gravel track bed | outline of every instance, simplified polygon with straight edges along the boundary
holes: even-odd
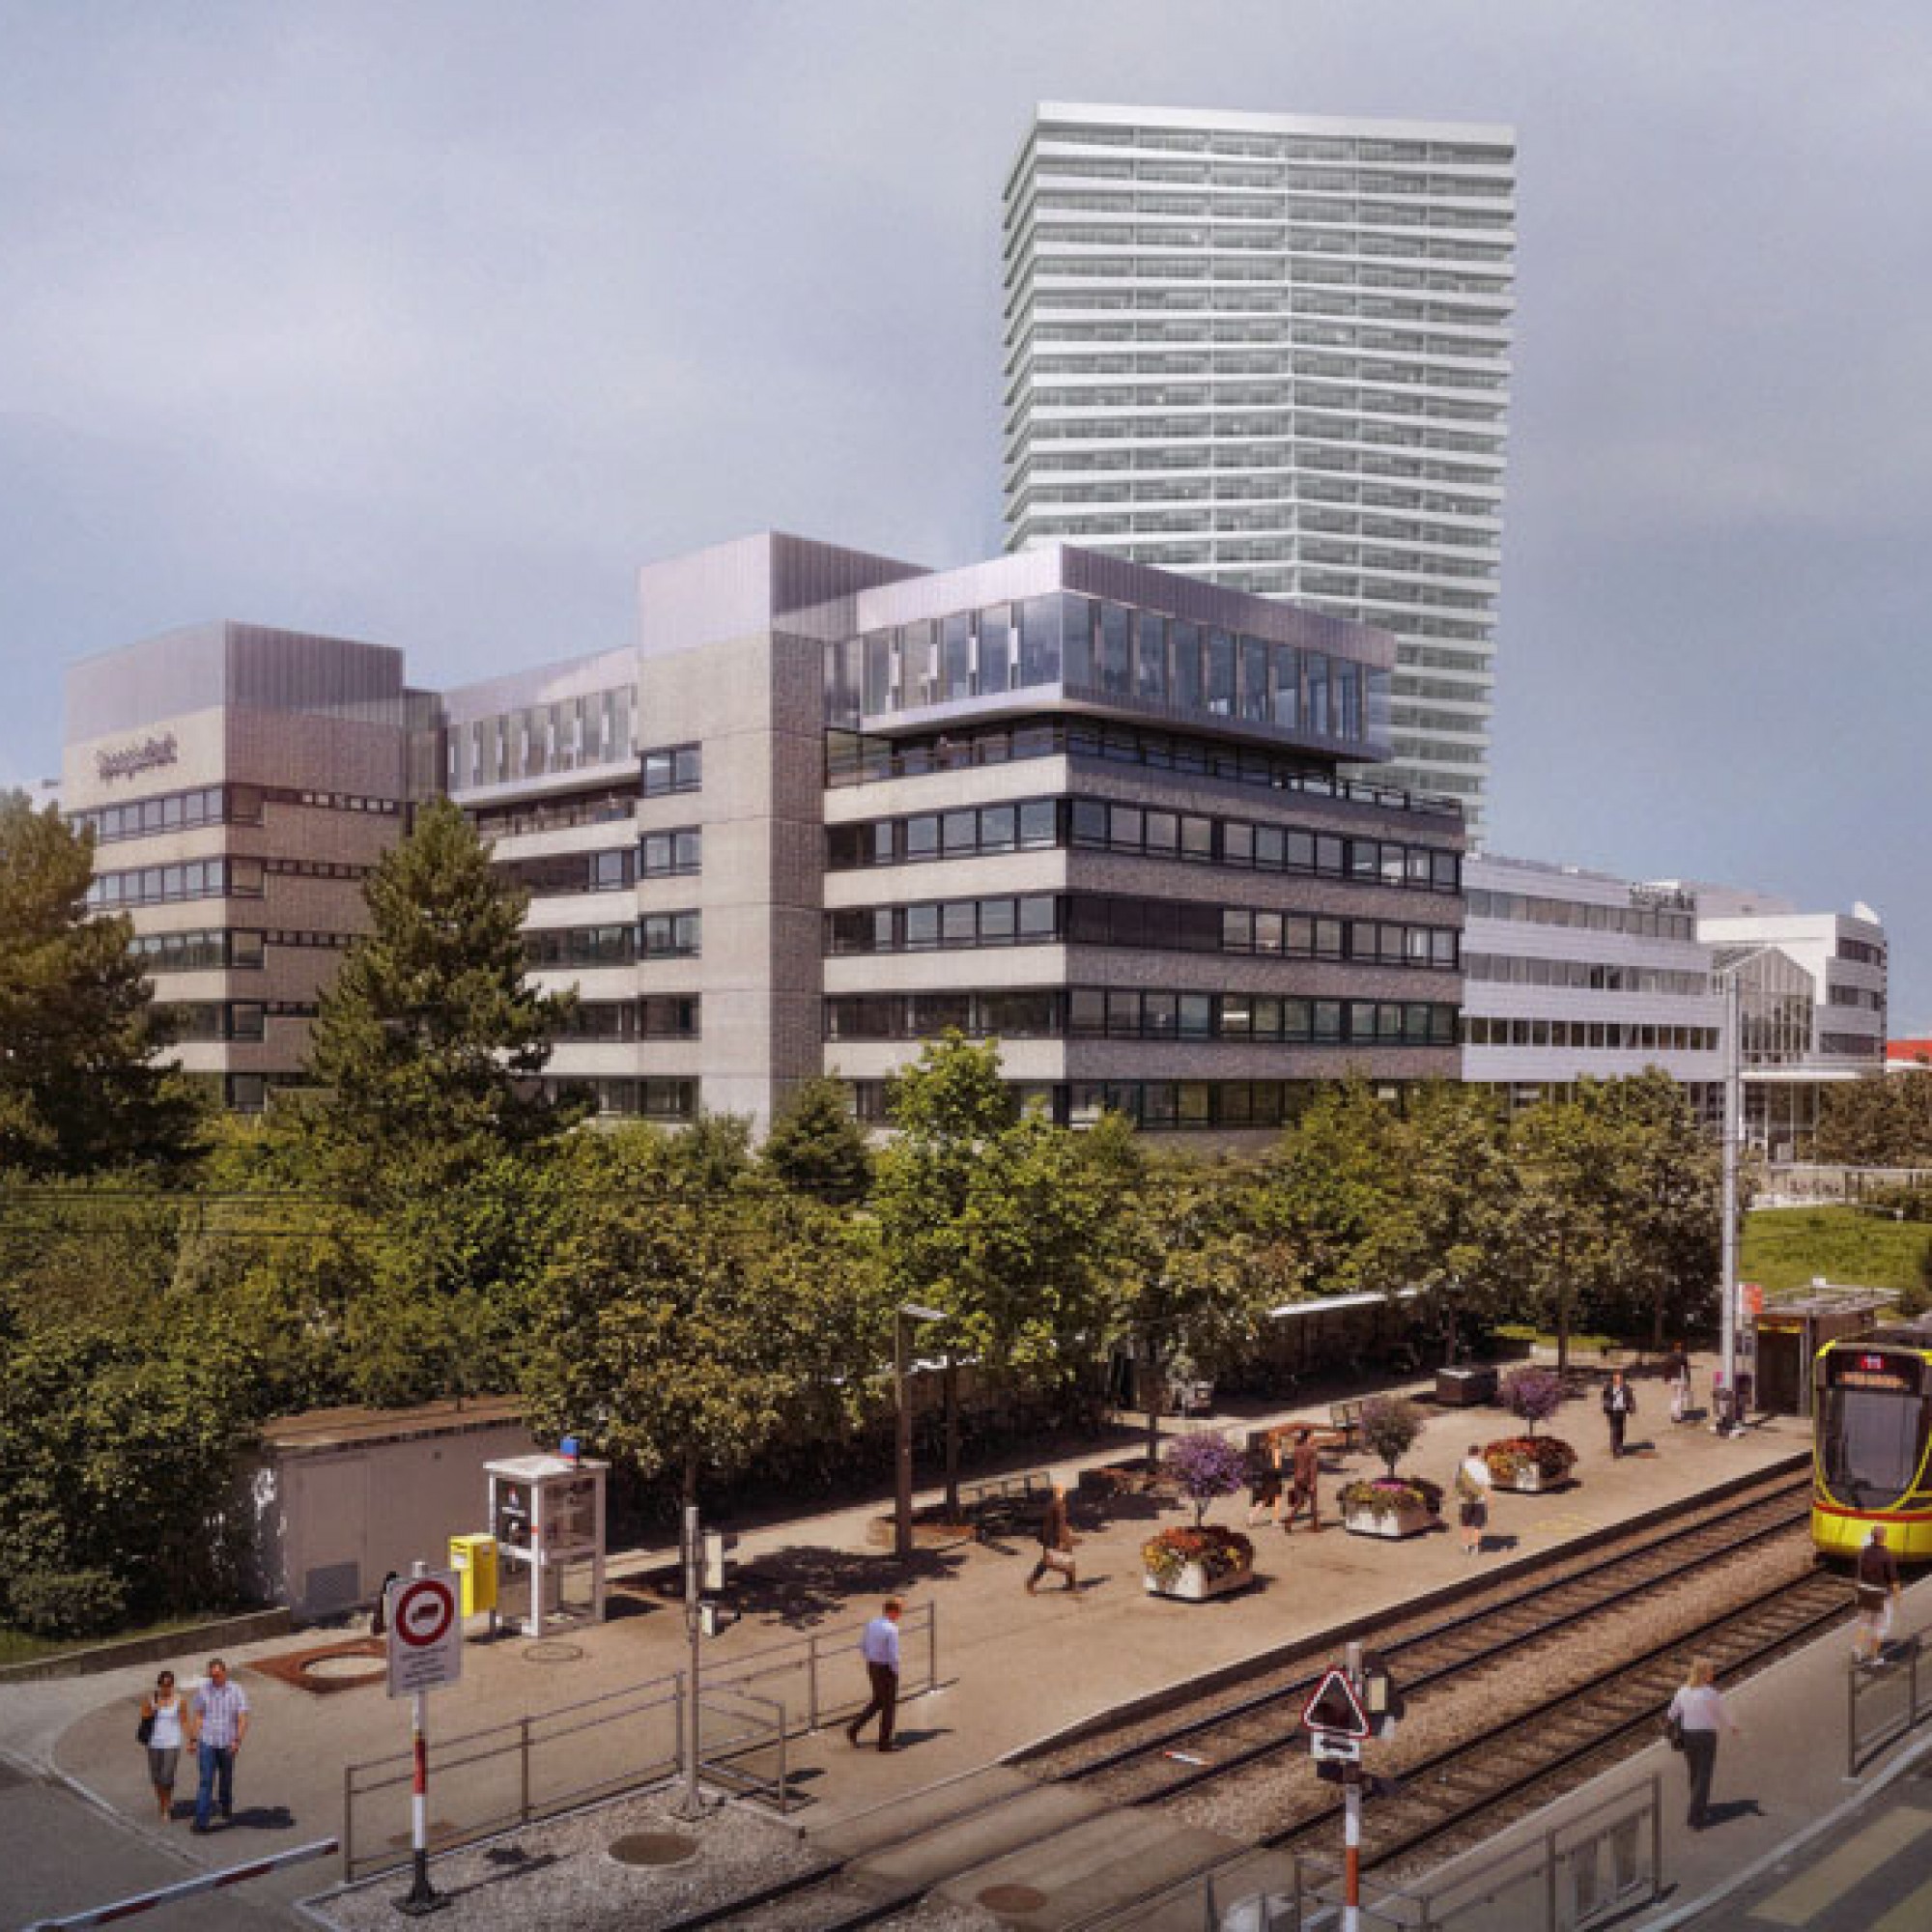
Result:
[[[1047,1750],[1018,1766],[1030,1776],[1051,1781],[1078,1772],[1103,1750],[1161,1743],[1183,1719],[1183,1707],[1174,1706],[1085,1739]],[[1375,1633],[1374,1644],[1381,1649],[1424,1635],[1452,1618],[1475,1617],[1522,1594],[1528,1579],[1519,1571],[1453,1604],[1408,1616],[1395,1614]],[[1313,1670],[1333,1660],[1313,1644],[1282,1663],[1257,1671],[1235,1684],[1202,1698],[1189,1715],[1204,1719],[1263,1694],[1283,1691],[1305,1683]],[[1797,1494],[1808,1489],[1808,1479],[1781,1473],[1732,1497],[1687,1512],[1668,1525],[1673,1531],[1690,1532],[1783,1493]],[[1547,1589],[1599,1572],[1619,1553],[1614,1544],[1550,1562],[1536,1570],[1536,1581]],[[1655,1525],[1633,1535],[1632,1542],[1658,1530]],[[1347,1534],[1334,1528],[1322,1534]]]
[[[451,1903],[434,1921],[440,1926],[487,1932],[649,1932],[698,1911],[827,1863],[791,1831],[738,1804],[720,1806],[693,1825],[675,1818],[665,1796],[634,1799],[543,1822],[431,1861],[431,1884]],[[393,1901],[411,1889],[406,1869],[309,1902],[310,1911],[345,1932],[387,1932],[398,1922]],[[627,1866],[609,1856],[610,1845],[626,1834],[678,1833],[697,1841],[698,1853],[688,1864],[652,1867]]]
[[[1751,1594],[1811,1573],[1809,1535],[1801,1527],[1787,1538],[1757,1547],[1593,1619],[1586,1629],[1511,1650],[1411,1700],[1397,1739],[1366,1747],[1365,1767],[1377,1776],[1396,1776],[1468,1740],[1505,1731],[1527,1711],[1566,1692],[1580,1690],[1622,1661],[1652,1649],[1715,1619],[1738,1601],[1741,1579]],[[1254,1844],[1276,1835],[1304,1814],[1333,1802],[1332,1792],[1319,1782],[1298,1743],[1281,1755],[1177,1797],[1161,1806],[1168,1815]]]

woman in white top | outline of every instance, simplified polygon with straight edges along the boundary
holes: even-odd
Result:
[[[1684,1684],[1674,1695],[1667,1714],[1680,1725],[1690,1788],[1688,1823],[1692,1830],[1703,1830],[1709,1821],[1710,1793],[1719,1730],[1727,1730],[1737,1735],[1741,1728],[1731,1719],[1721,1696],[1715,1687],[1713,1666],[1707,1658],[1692,1658]]]
[[[159,1671],[155,1690],[142,1701],[141,1718],[153,1723],[146,1745],[150,1777],[157,1804],[159,1822],[171,1822],[174,1791],[181,1749],[184,1743],[184,1706],[177,1691],[173,1671]]]
[[[1471,1442],[1466,1456],[1459,1467],[1454,1485],[1459,1500],[1459,1518],[1464,1553],[1472,1556],[1480,1551],[1488,1518],[1488,1501],[1493,1486],[1491,1470],[1477,1444]]]

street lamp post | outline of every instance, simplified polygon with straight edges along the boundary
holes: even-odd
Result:
[[[1738,1202],[1738,1145],[1741,1127],[1741,992],[1738,967],[1735,963],[1720,975],[1725,991],[1723,1118],[1721,1154],[1720,1209],[1720,1350],[1721,1402],[1714,1398],[1714,1421],[1723,1433],[1731,1433],[1744,1419],[1738,1412],[1738,1266],[1737,1244]]]
[[[902,1303],[895,1309],[895,1338],[894,1360],[895,1412],[895,1555],[903,1562],[912,1552],[912,1439],[908,1383],[911,1323],[915,1321],[935,1322],[946,1320],[945,1312],[911,1303]]]

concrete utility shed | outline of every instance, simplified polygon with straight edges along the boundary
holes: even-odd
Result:
[[[254,1587],[269,1601],[286,1603],[297,1619],[324,1619],[373,1603],[388,1571],[407,1574],[417,1557],[442,1568],[450,1535],[487,1529],[487,1463],[535,1450],[517,1397],[485,1397],[388,1411],[348,1407],[311,1411],[265,1424],[254,1462],[242,1473],[254,1532]]]

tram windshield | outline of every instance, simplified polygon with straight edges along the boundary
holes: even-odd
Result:
[[[1881,1508],[1894,1503],[1911,1490],[1926,1448],[1927,1406],[1919,1394],[1839,1387],[1820,1391],[1817,1442],[1823,1486],[1835,1500],[1855,1508]]]

